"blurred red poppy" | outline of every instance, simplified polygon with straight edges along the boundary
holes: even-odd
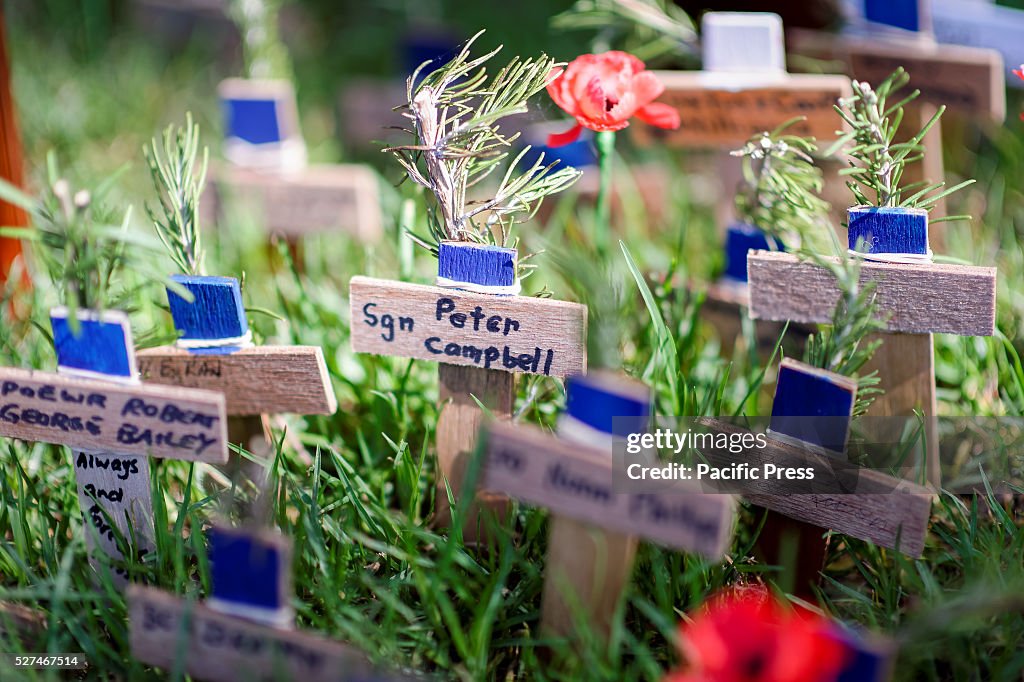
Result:
[[[553,71],[554,78],[547,87],[550,96],[557,105],[576,119],[577,125],[565,133],[549,135],[548,145],[554,147],[568,144],[576,140],[583,127],[599,132],[621,130],[629,125],[629,119],[634,116],[654,126],[671,129],[678,128],[680,124],[679,114],[673,107],[653,101],[664,92],[664,86],[651,71],[647,71],[644,63],[634,56],[622,51],[611,51],[600,54],[587,54],[579,56],[564,69],[558,68]]]
[[[1019,68],[1011,70],[1019,78],[1024,79],[1024,64],[1021,64]],[[1024,112],[1021,115],[1021,120],[1024,120]]]
[[[687,669],[668,675],[663,682],[834,682],[841,672],[847,655],[845,647],[830,634],[830,621],[814,613],[783,607],[764,589],[746,589],[727,592],[712,598],[698,614],[680,626],[680,647],[688,664]]]

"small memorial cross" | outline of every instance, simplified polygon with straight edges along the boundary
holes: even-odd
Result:
[[[544,198],[572,185],[580,173],[571,167],[555,168],[539,159],[526,167],[509,167],[491,199],[466,200],[477,174],[512,160],[508,151],[516,135],[503,136],[504,112],[526,112],[528,99],[544,90],[552,76],[555,61],[544,55],[536,59],[515,59],[488,83],[482,65],[497,53],[471,59],[470,51],[477,34],[452,61],[417,80],[416,73],[407,80],[408,113],[416,137],[412,144],[388,147],[412,182],[428,189],[435,217],[427,237],[410,236],[438,258],[435,287],[356,276],[350,282],[352,346],[356,352],[438,361],[442,407],[437,426],[437,523],[449,523],[448,486],[458,496],[466,461],[474,449],[484,408],[500,419],[512,416],[516,373],[562,377],[586,371],[586,306],[538,297],[520,296],[520,277],[525,270],[508,230],[533,213]],[[479,539],[479,507],[469,509],[462,531],[467,542]],[[458,84],[471,73],[481,89],[470,94]],[[480,500],[497,511],[505,506],[505,499]]]
[[[153,519],[148,456],[216,463],[228,461],[224,396],[211,391],[142,384],[138,379],[128,318],[123,312],[78,309],[73,317],[63,306],[50,311],[58,366],[56,373],[0,367],[0,436],[70,446],[91,557],[97,550],[118,561],[124,558],[118,546],[118,536],[133,540],[140,557],[153,550]],[[129,575],[118,567],[113,577],[118,584],[126,583]]]
[[[197,220],[204,170],[194,168],[198,158],[199,132],[189,119],[185,127],[175,131],[173,126],[166,130],[161,151],[156,139],[146,151],[157,191],[161,198],[163,212],[149,211],[157,232],[181,273],[170,276],[177,289],[167,288],[168,306],[179,337],[174,345],[139,351],[138,360],[142,377],[146,382],[215,390],[225,395],[227,413],[232,419],[232,439],[255,453],[262,445],[252,442],[266,432],[264,415],[282,413],[307,414],[332,414],[338,409],[321,348],[305,346],[254,346],[238,278],[205,275],[201,232]],[[185,210],[180,209],[181,197],[185,197]]]
[[[899,70],[874,90],[867,84],[856,83],[860,96],[844,103],[843,115],[854,128],[844,140],[856,143],[851,149],[853,180],[848,183],[858,205],[848,208],[848,234],[849,256],[864,260],[859,275],[862,281],[875,281],[879,312],[885,321],[884,341],[875,354],[870,368],[878,370],[884,394],[872,403],[871,416],[909,417],[919,410],[926,416],[927,477],[931,484],[940,486],[936,416],[933,333],[948,333],[969,336],[991,336],[995,330],[996,268],[933,263],[929,237],[929,209],[940,199],[972,181],[941,191],[942,184],[904,190],[900,184],[908,154],[925,151],[921,146],[873,145],[871,141],[895,137],[894,122],[902,119],[900,110],[884,114],[888,96],[901,85],[905,75]],[[748,256],[752,319],[789,320],[806,323],[823,323],[830,319],[839,296],[832,271],[791,255],[754,252]],[[912,138],[920,142],[927,127]]]
[[[136,660],[170,671],[178,671],[209,682],[242,682],[255,679],[291,679],[309,682],[356,680],[371,682],[402,679],[374,669],[363,654],[346,645],[295,629],[291,598],[291,541],[273,530],[214,526],[207,533],[211,571],[212,594],[202,603],[151,587],[132,585],[128,592],[131,651]]]
[[[301,134],[294,87],[288,78],[267,78],[268,74],[287,75],[286,49],[277,38],[275,9],[265,2],[237,2],[238,12],[235,18],[243,35],[243,44],[249,78],[234,78],[223,81],[218,88],[225,122],[224,154],[228,163],[214,168],[213,181],[208,187],[210,215],[247,213],[269,231],[286,238],[294,246],[301,237],[316,232],[343,230],[363,242],[375,242],[381,237],[382,227],[377,176],[369,167],[360,165],[307,165],[306,146]]]
[[[571,377],[567,383],[567,407],[557,426],[560,438],[551,437],[534,427],[496,422],[485,425],[483,432],[485,460],[479,488],[499,491],[526,502],[548,508],[552,512],[542,607],[542,633],[572,638],[580,618],[587,620],[599,636],[608,639],[614,614],[633,567],[638,537],[671,547],[718,559],[726,552],[733,528],[733,500],[731,495],[698,493],[680,481],[646,493],[617,493],[613,488],[613,448],[616,440],[649,428],[650,392],[644,385],[601,371],[592,375]]]

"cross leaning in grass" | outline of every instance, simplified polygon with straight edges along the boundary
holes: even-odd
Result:
[[[256,440],[269,431],[266,415],[282,413],[332,415],[338,408],[321,347],[307,346],[254,346],[237,277],[206,276],[201,236],[199,203],[205,176],[207,152],[199,153],[199,131],[189,118],[184,128],[168,127],[160,143],[155,139],[146,151],[154,184],[160,200],[159,208],[148,210],[158,235],[181,273],[170,277],[179,288],[167,288],[170,311],[180,337],[174,345],[143,350],[138,353],[141,375],[147,382],[215,390],[225,394],[227,414],[234,419],[232,438],[254,453],[263,446]]]
[[[26,238],[43,242],[36,254],[65,293],[67,306],[53,308],[50,316],[58,373],[0,367],[0,436],[70,446],[91,559],[98,569],[108,563],[96,560],[97,551],[118,562],[125,560],[121,547],[128,546],[135,554],[129,565],[154,549],[149,457],[220,463],[227,461],[226,415],[223,396],[211,391],[141,384],[137,373],[130,325],[123,311],[104,309],[111,277],[127,258],[117,233],[93,225],[92,199],[86,191],[72,195],[66,180],[56,180],[50,198],[37,204],[26,197],[15,198],[35,219],[36,229],[24,233]],[[120,586],[130,578],[129,571],[115,565],[113,579]]]
[[[218,214],[247,215],[271,232],[284,237],[296,248],[302,236],[325,231],[345,231],[364,243],[377,242],[383,231],[377,175],[370,167],[356,164],[329,164],[307,165],[306,147],[299,126],[299,116],[286,46],[277,38],[278,0],[234,0],[231,11],[242,35],[247,77],[227,79],[218,87],[225,123],[224,153],[228,163],[216,166],[207,193],[210,220]]]
[[[840,75],[789,74],[786,70],[781,17],[770,13],[707,12],[702,19],[703,72],[655,72],[666,88],[662,101],[678,109],[683,123],[677,131],[662,131],[642,124],[635,127],[640,142],[662,142],[669,146],[690,149],[738,149],[765,131],[786,129],[788,135],[820,140],[836,138],[832,106],[838,97],[850,94],[850,80]],[[726,223],[724,244],[725,268],[722,278],[708,287],[705,309],[727,347],[740,333],[740,311],[748,305],[746,254],[751,249],[785,249],[784,242],[766,238],[763,226],[749,223],[751,217],[743,212],[722,211],[721,222]],[[740,165],[728,157],[722,169],[728,195],[733,195],[733,182],[742,186],[736,193],[742,196],[753,177],[740,171]],[[777,338],[775,327],[758,329],[761,338]],[[806,151],[793,149],[789,156]]]
[[[613,486],[613,448],[630,434],[647,430],[650,416],[650,391],[645,385],[604,372],[570,378],[567,383],[567,407],[558,424],[559,439],[549,436],[536,427],[495,422],[488,423],[483,430],[485,460],[480,484],[483,489],[501,491],[521,500],[552,510],[542,609],[541,633],[568,638],[578,633],[577,623],[586,622],[604,641],[609,637],[614,615],[632,571],[638,536],[668,546],[716,559],[722,557],[729,546],[733,525],[733,501],[730,495],[702,495],[686,483],[676,483],[659,490],[642,493],[618,493]]]
[[[296,630],[291,601],[292,542],[274,530],[258,527],[233,528],[216,524],[206,532],[211,570],[212,593],[205,603],[151,587],[132,585],[128,591],[131,654],[138,660],[168,671],[183,670],[193,677],[214,682],[243,682],[276,673],[277,678],[308,682],[356,680],[371,682],[405,679],[385,672],[375,671],[362,653],[348,646],[311,633]]]
[[[987,337],[995,332],[996,268],[932,263],[928,211],[941,199],[972,181],[944,190],[943,183],[906,185],[901,182],[906,164],[921,157],[927,126],[905,143],[895,143],[900,112],[888,102],[888,96],[907,80],[900,70],[875,89],[857,82],[855,95],[836,108],[853,129],[841,138],[851,159],[849,186],[858,204],[849,209],[848,241],[850,257],[866,259],[859,270],[862,281],[875,282],[878,307],[885,322],[883,341],[868,369],[877,369],[884,394],[873,402],[870,416],[909,417],[918,409],[926,416],[927,480],[937,487],[940,483],[934,362],[933,332]],[[817,323],[829,321],[839,296],[830,270],[788,254],[755,252],[748,256],[752,318]],[[965,216],[951,216],[940,220],[955,220]]]
[[[580,175],[574,168],[556,169],[540,160],[524,169],[516,168],[525,151],[514,159],[506,158],[516,135],[505,136],[499,127],[504,116],[525,112],[528,99],[545,88],[555,62],[544,55],[538,59],[516,59],[488,80],[485,64],[497,51],[471,58],[472,39],[450,63],[417,80],[417,72],[408,79],[408,118],[414,125],[415,144],[390,148],[412,182],[429,189],[434,201],[429,218],[429,236],[409,235],[439,259],[435,287],[355,276],[350,283],[352,347],[357,352],[438,361],[442,410],[437,424],[438,484],[438,522],[449,522],[448,485],[457,497],[467,456],[475,449],[478,427],[486,410],[501,419],[512,416],[517,373],[562,377],[580,373],[586,368],[586,307],[573,303],[520,295],[520,279],[531,270],[507,232],[513,224],[531,217],[544,197],[567,187]],[[503,161],[509,165],[490,199],[472,200],[472,183],[498,168]],[[478,509],[469,511],[463,530],[467,541],[478,539]],[[484,495],[482,501],[499,512],[506,505],[502,498]]]
[[[935,38],[927,0],[863,0],[859,3],[860,17],[839,36],[804,30],[793,30],[791,45],[797,53],[831,61],[841,60],[850,76],[862,82],[880,83],[900,67],[910,74],[909,86],[921,93],[906,109],[907,120],[920,130],[941,107],[962,118],[999,125],[1004,120],[1006,108],[1003,59],[996,50],[938,43]],[[943,154],[933,153],[926,156],[921,164],[908,166],[908,180],[913,182],[944,180]],[[924,140],[925,145],[936,150],[942,147],[942,123],[936,120]],[[945,213],[944,203],[940,199],[931,213],[937,217]],[[905,135],[897,138],[901,142],[910,139]]]

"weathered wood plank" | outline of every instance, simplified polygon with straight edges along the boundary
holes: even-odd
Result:
[[[171,671],[179,664],[188,675],[210,682],[236,682],[257,680],[292,679],[307,682],[336,682],[342,680],[398,680],[396,676],[376,672],[361,653],[347,646],[310,633],[273,628],[220,613],[200,603],[190,603],[174,595],[150,587],[131,585],[128,591],[131,651],[136,660]]]
[[[349,282],[353,349],[357,352],[421,359],[484,368],[562,377],[585,372],[587,307],[575,303],[523,296],[496,296],[430,286],[356,276]]]
[[[206,389],[221,392],[225,395],[227,414],[233,416],[286,413],[303,414],[333,414],[338,408],[321,347],[308,346],[276,346],[270,345],[245,348],[228,354],[193,353],[173,346],[166,346],[138,351],[136,357],[141,377],[147,383]]]
[[[480,426],[487,417],[476,401],[485,406],[495,419],[511,419],[516,393],[516,374],[497,370],[480,370],[476,368],[442,363],[438,365],[439,388],[441,408],[436,427],[436,441],[438,465],[443,477],[437,477],[436,523],[446,527],[450,522],[451,513],[446,486],[450,486],[458,501],[463,492],[463,480],[468,464],[476,449]],[[493,513],[497,519],[502,518],[508,508],[508,497],[487,491],[478,491],[472,506],[466,511],[463,538],[465,542],[472,544],[487,540],[481,512]]]
[[[293,238],[319,232],[347,232],[363,242],[376,242],[382,234],[382,219],[377,175],[368,167],[357,165],[335,165],[311,166],[297,173],[283,175],[259,172],[224,164],[211,169],[211,178],[200,204],[210,212],[205,214],[207,226],[214,224],[213,217],[223,214],[226,206],[231,206],[240,211],[250,211],[253,218],[270,232]]]
[[[227,462],[226,415],[223,395],[210,391],[153,385],[120,385],[97,380],[72,378],[51,373],[13,368],[0,368],[0,436],[30,441],[67,445],[86,452],[152,456],[192,461]]]
[[[724,554],[730,541],[733,524],[733,497],[725,494],[701,494],[696,487],[683,482],[667,483],[661,491],[641,493],[617,493],[612,490],[613,471],[611,455],[593,447],[555,438],[532,426],[491,423],[485,427],[487,461],[484,466],[481,485],[483,489],[503,492],[521,500],[546,507],[554,513],[596,526],[639,536],[666,546],[717,558]]]
[[[914,333],[949,333],[970,336],[990,336],[995,330],[996,269],[991,267],[937,264],[913,265],[865,262],[861,265],[861,282],[876,280],[880,314],[889,315],[887,326],[888,331]],[[788,320],[805,323],[824,323],[830,321],[839,295],[831,271],[788,253],[758,251],[748,253],[748,276],[751,288],[750,314],[753,319]]]
[[[996,123],[1005,119],[1006,108],[1003,58],[996,50],[910,40],[896,41],[834,35],[806,30],[789,31],[791,49],[798,53],[817,57],[839,59],[847,64],[850,76],[877,86],[901,65],[911,77],[907,92],[913,89],[921,90],[920,100],[936,106],[945,105],[951,111],[974,117],[985,117]]]
[[[641,123],[633,123],[637,139],[644,144],[658,143],[679,147],[740,146],[754,134],[771,129],[795,117],[805,116],[806,120],[791,127],[788,132],[821,140],[834,139],[841,123],[833,108],[838,98],[851,95],[850,80],[844,76],[795,74],[776,79],[754,78],[740,80],[733,74],[720,74],[678,71],[655,71],[667,88],[658,100],[676,108],[680,112],[681,124],[677,130],[663,130]]]
[[[770,494],[778,491],[778,483],[768,480],[749,479],[745,483],[753,492],[742,496],[748,501],[798,520],[829,529],[916,557],[922,553],[927,532],[933,493],[927,488],[868,469],[858,469],[856,473],[857,493],[839,494]],[[743,455],[751,466],[757,468],[769,463],[784,467],[813,463],[813,457],[806,450],[770,438],[766,448],[749,448]],[[710,418],[699,420],[710,430],[725,434],[742,433],[742,428]],[[839,481],[825,481],[824,485],[835,484]],[[711,459],[715,453],[704,453]]]

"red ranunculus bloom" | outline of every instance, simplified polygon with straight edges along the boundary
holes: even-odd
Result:
[[[834,682],[842,669],[846,656],[845,647],[830,634],[830,622],[813,612],[795,610],[781,605],[764,589],[746,589],[727,592],[715,597],[689,622],[680,625],[680,646],[687,663],[686,670],[669,674],[663,682]]]
[[[664,86],[652,72],[646,71],[644,63],[634,56],[622,51],[610,51],[600,54],[584,54],[572,61],[565,69],[559,68],[553,71],[554,78],[547,87],[550,96],[557,105],[576,119],[577,125],[565,133],[552,135],[548,138],[548,146],[561,146],[575,141],[584,127],[596,131],[618,131],[628,126],[630,118],[634,116],[654,126],[672,129],[680,127],[679,113],[669,105],[653,102],[664,91]]]

